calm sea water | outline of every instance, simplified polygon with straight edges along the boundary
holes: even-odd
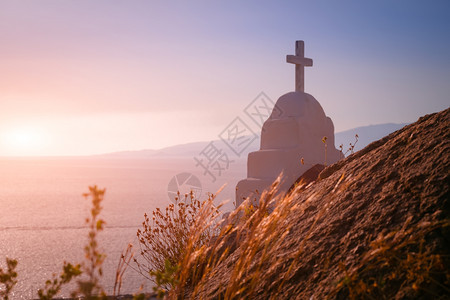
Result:
[[[232,209],[232,201],[236,182],[245,176],[245,161],[234,162],[214,183],[198,168],[192,158],[162,159],[146,159],[56,158],[22,159],[0,159],[0,266],[5,267],[5,257],[16,258],[19,263],[17,268],[19,275],[12,299],[29,299],[37,297],[37,289],[44,287],[45,281],[55,273],[60,274],[64,261],[77,263],[83,261],[83,248],[86,241],[87,229],[84,225],[84,220],[89,214],[90,202],[82,197],[82,193],[88,192],[88,186],[96,184],[101,188],[107,188],[101,216],[107,223],[106,229],[99,235],[100,247],[107,255],[104,265],[104,274],[102,283],[108,293],[112,294],[116,269],[121,253],[129,243],[137,244],[136,232],[143,220],[144,212],[150,213],[157,207],[164,207],[171,203],[168,196],[168,184],[172,177],[181,172],[191,172],[201,180],[203,197],[208,192],[215,192],[224,182],[228,184],[215,202],[232,199],[225,207],[224,211]],[[145,291],[151,291],[151,284],[134,271],[127,269],[121,293],[134,293],[143,285]],[[68,286],[61,296],[68,296],[73,286]]]

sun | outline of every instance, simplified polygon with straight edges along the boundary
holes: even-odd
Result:
[[[41,150],[45,143],[44,135],[40,131],[35,128],[15,128],[0,134],[0,144],[3,149],[1,150],[7,150],[1,152],[6,152],[13,156],[20,155],[36,155]]]

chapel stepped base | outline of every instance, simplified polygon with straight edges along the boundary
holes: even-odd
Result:
[[[258,204],[261,196],[264,191],[270,189],[271,185],[274,183],[277,178],[267,178],[263,179],[259,178],[247,178],[238,182],[236,189],[236,207],[238,207],[244,202],[246,198],[250,198],[253,204]],[[286,192],[290,187],[292,183],[283,179],[275,195],[276,196]]]

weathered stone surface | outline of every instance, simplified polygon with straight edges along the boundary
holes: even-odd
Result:
[[[286,226],[290,226],[289,233],[277,249],[262,266],[261,274],[251,298],[267,299],[279,292],[279,285],[283,284],[279,299],[327,299],[345,274],[342,269],[351,270],[359,266],[371,251],[370,244],[381,236],[401,231],[405,224],[418,228],[439,220],[448,220],[450,213],[450,108],[439,113],[428,115],[376,142],[322,171],[320,179],[309,187],[294,194],[292,201],[293,212],[278,223],[276,238],[286,231]],[[212,276],[205,279],[198,297],[205,299],[218,299],[223,297],[236,261],[240,254],[240,246],[211,272]],[[423,245],[430,255],[439,254],[443,257],[444,270],[449,270],[449,233],[447,227],[432,232]],[[394,282],[386,293],[388,299],[429,299],[425,290],[416,291],[409,285]],[[445,272],[440,287],[432,282],[424,284],[435,293],[445,293]],[[279,258],[289,258],[292,253],[298,253],[298,262],[287,277],[286,273],[292,260]],[[345,299],[345,294],[336,298]]]

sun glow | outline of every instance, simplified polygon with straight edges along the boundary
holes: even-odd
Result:
[[[46,138],[42,132],[35,128],[24,128],[16,128],[6,132],[0,133],[0,147],[12,156],[23,155],[29,156],[30,155],[39,155],[41,150],[45,146],[46,142]]]

